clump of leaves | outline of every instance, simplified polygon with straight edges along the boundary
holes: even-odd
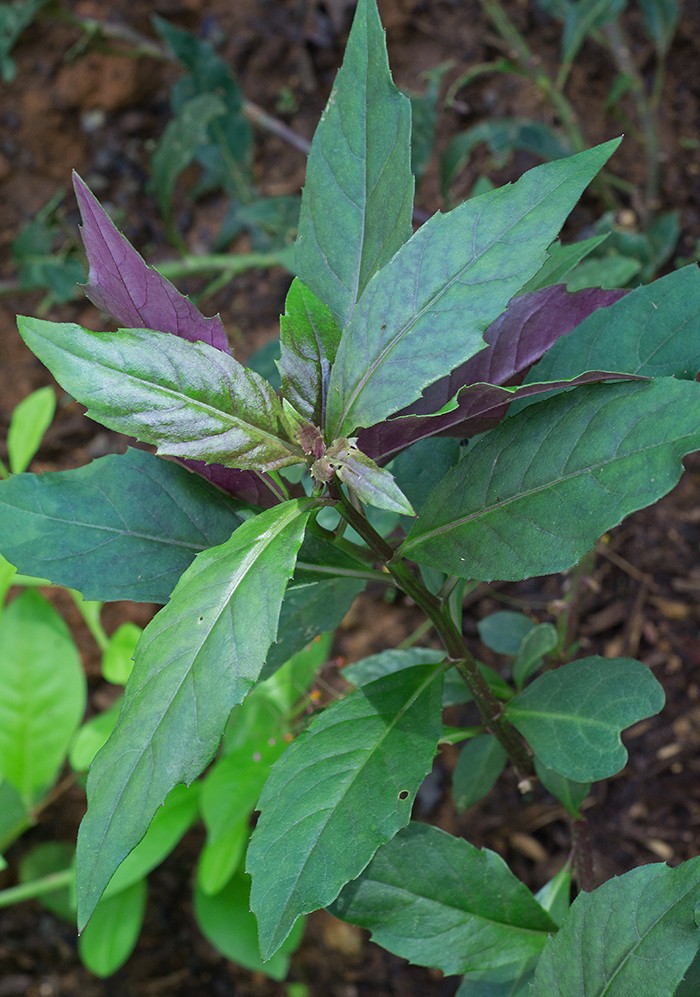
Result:
[[[523,630],[508,678],[478,663],[462,632],[462,590],[473,581],[524,579],[573,567],[601,534],[670,490],[680,477],[682,455],[700,448],[700,350],[693,333],[700,311],[700,273],[692,266],[632,292],[591,290],[569,293],[557,283],[575,254],[548,253],[572,207],[617,147],[617,140],[538,167],[513,184],[472,199],[411,232],[410,103],[393,85],[375,0],[360,0],[339,77],[314,138],[302,201],[293,280],[280,326],[279,394],[263,376],[233,359],[219,319],[205,319],[130,248],[80,181],[76,185],[90,267],[88,295],[126,327],[110,334],[26,318],[19,320],[25,342],[97,422],[145,441],[198,473],[133,450],[60,475],[18,477],[0,484],[0,547],[9,560],[102,599],[139,598],[166,603],[139,640],[118,723],[91,765],[77,860],[78,920],[83,928],[170,792],[191,782],[226,749],[225,730],[246,737],[237,712],[292,653],[337,624],[368,579],[380,579],[410,596],[429,619],[443,649],[397,649],[354,666],[353,690],[318,713],[273,766],[256,805],[261,813],[245,856],[262,960],[278,954],[305,913],[322,908],[370,929],[376,942],[417,963],[464,975],[461,993],[612,993],[677,994],[700,941],[694,910],[700,898],[700,861],[643,867],[591,891],[579,832],[571,837],[580,893],[569,909],[570,866],[534,896],[495,853],[411,820],[412,803],[442,741],[467,742],[459,773],[459,801],[474,801],[510,763],[527,789],[538,779],[565,805],[580,832],[581,800],[590,782],[617,774],[627,759],[620,732],[663,707],[663,690],[646,665],[632,659],[588,657],[552,668],[552,631]],[[443,704],[471,700],[479,722],[459,729],[443,726]],[[229,770],[218,791],[236,792],[237,772]],[[207,541],[206,532],[217,521],[226,535]]]

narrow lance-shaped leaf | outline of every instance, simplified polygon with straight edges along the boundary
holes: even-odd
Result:
[[[414,184],[410,168],[411,102],[394,86],[389,69],[384,36],[375,0],[359,0],[343,63],[327,105],[313,138],[302,201],[295,260],[298,276],[332,310],[341,328],[345,326],[371,275],[388,260],[410,236]]]
[[[435,214],[370,282],[342,338],[330,379],[327,422],[330,436],[350,435],[358,428],[376,424],[417,399],[424,388],[465,362],[484,347],[483,332],[505,309],[511,297],[543,266],[546,252],[581,193],[619,144],[613,141],[583,153],[532,169],[514,184],[472,199],[445,215]]]
[[[662,710],[665,692],[646,665],[632,659],[590,657],[575,661],[538,677],[505,705],[504,712],[529,743],[538,759],[546,766],[574,781],[589,782],[610,777],[622,769],[627,761],[627,752],[620,739],[621,730]]]
[[[696,954],[700,940],[700,932],[693,914],[700,900],[700,858],[694,858],[674,868],[661,863],[643,866],[610,880],[591,892],[580,892],[558,933],[550,939],[537,966],[532,993],[554,997],[627,997],[632,994],[672,997]]]
[[[126,690],[122,712],[112,736],[93,762],[88,780],[88,810],[79,832],[77,867],[78,921],[82,929],[116,869],[145,833],[155,812],[175,784],[192,782],[212,757],[232,707],[241,702],[257,680],[277,631],[280,608],[313,503],[309,500],[292,500],[245,522],[225,544],[201,553],[179,582],[169,603],[146,628],[137,648],[134,669]]]
[[[440,968],[446,974],[503,968],[540,953],[556,925],[498,855],[486,849],[481,850],[432,826],[412,823],[381,848],[360,877],[347,885],[331,909],[337,917],[371,930],[373,941],[416,964]]]
[[[234,502],[177,464],[133,448],[120,455],[106,455],[81,468],[44,475],[23,474],[0,483],[0,551],[22,572],[79,590],[87,599],[105,601],[124,599],[165,604],[181,575],[198,552],[224,542],[241,523]]]
[[[224,352],[230,352],[225,331],[219,317],[205,318],[188,298],[180,294],[170,282],[155,270],[148,266],[126,238],[119,232],[96,198],[78,175],[73,174],[74,186],[82,220],[81,234],[89,262],[89,278],[85,290],[92,302],[117,320],[120,325],[131,328],[147,328],[172,333],[192,342],[200,340]]]
[[[25,342],[74,398],[87,406],[89,416],[110,428],[156,445],[160,453],[220,462],[242,469],[270,470],[304,460],[301,450],[285,438],[279,400],[269,384],[257,374],[237,363],[234,358],[201,342],[193,343],[150,330],[121,330],[116,333],[96,333],[73,324],[60,324],[22,317],[17,321]]]
[[[301,415],[318,427],[324,424],[326,399],[331,365],[334,360],[340,337],[340,331],[331,312],[297,277],[292,283],[286,299],[285,312],[280,321],[280,341],[281,355],[278,364],[281,375],[283,396],[290,401]]]
[[[329,905],[344,885],[363,870],[376,851],[408,822],[417,788],[430,769],[441,731],[442,671],[439,666],[418,666],[378,679],[328,708],[288,749],[274,767],[258,803],[261,814],[248,851],[247,867],[252,876],[251,905],[260,925],[260,947],[263,958],[269,958],[280,947],[300,915]]]
[[[682,471],[681,456],[700,448],[700,384],[663,377],[650,382],[591,385],[532,406],[487,433],[439,483],[423,507],[399,554],[465,578],[515,580],[564,570],[578,561],[604,532],[619,523],[626,515],[657,500],[675,485]]]

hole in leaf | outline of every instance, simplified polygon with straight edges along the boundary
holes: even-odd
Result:
[[[407,799],[409,797],[409,793],[407,790],[403,790],[398,793],[398,799],[402,801]]]

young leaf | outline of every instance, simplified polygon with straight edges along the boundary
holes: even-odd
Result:
[[[22,474],[0,483],[0,550],[23,572],[77,589],[87,598],[105,601],[124,599],[165,604],[177,581],[198,552],[224,542],[242,522],[230,500],[184,468],[140,450],[128,449],[125,454],[105,456],[82,468],[45,475]]]
[[[93,763],[88,780],[88,810],[78,836],[77,879],[79,924],[84,926],[118,865],[143,837],[157,808],[174,785],[191,782],[211,759],[232,707],[242,701],[259,677],[269,647],[276,636],[280,607],[313,504],[310,500],[292,500],[245,522],[226,543],[200,554],[179,581],[170,602],[147,627],[137,649],[135,667],[126,689],[122,712],[115,731]]]
[[[315,425],[324,425],[326,400],[330,367],[334,360],[340,338],[340,331],[331,312],[297,277],[292,283],[286,299],[285,312],[280,321],[280,344],[281,352],[278,364],[281,376],[283,394],[295,407],[302,416]]]
[[[78,175],[73,173],[74,186],[82,220],[81,234],[89,262],[89,275],[86,293],[91,301],[126,328],[148,328],[170,333],[192,342],[201,341],[230,354],[225,330],[219,318],[205,318],[190,300],[179,293],[169,281],[147,265],[130,243],[117,229],[98,201]]]
[[[555,650],[559,643],[559,636],[555,627],[550,623],[541,623],[535,625],[523,639],[516,658],[511,667],[516,688],[520,689],[531,675],[541,667],[545,656]]]
[[[65,759],[69,744],[82,718],[86,697],[85,679],[79,655],[66,625],[55,609],[36,591],[26,590],[9,605],[0,619],[0,646],[2,650],[2,667],[0,671],[0,775],[19,791],[26,805],[30,805],[40,791],[46,788],[56,776]]]
[[[102,900],[98,905],[92,920],[78,940],[78,945],[81,961],[95,975],[102,978],[110,976],[126,962],[136,944],[140,933],[146,906],[147,891],[146,882],[142,879],[116,895]]]
[[[659,712],[663,707],[665,698],[663,689],[648,667],[633,659],[621,658],[606,659],[594,656],[576,661],[540,676],[505,705],[504,713],[530,744],[537,758],[547,767],[572,780],[583,783],[611,777],[626,765],[627,752],[620,739],[621,732],[636,722]]]
[[[7,446],[10,469],[14,475],[25,471],[39,448],[41,441],[53,418],[56,404],[56,396],[52,387],[48,386],[37,390],[22,400],[13,411],[7,435]]]
[[[527,370],[561,337],[569,333],[594,311],[604,308],[621,298],[623,291],[605,292],[596,289],[569,294],[564,287],[556,286],[514,299],[503,314],[484,333],[486,347],[447,376],[426,388],[420,399],[400,412],[392,419],[361,431],[358,436],[358,445],[364,452],[383,463],[395,453],[422,438],[445,432],[467,438],[492,427],[504,417],[508,406],[519,397],[519,392],[502,387],[519,384]],[[535,394],[553,387],[533,384],[527,390]],[[434,415],[444,407],[444,414]],[[446,407],[454,399],[453,408]]]
[[[324,459],[331,463],[338,477],[361,502],[405,516],[415,516],[415,511],[389,471],[380,467],[356,447],[353,441],[340,438],[329,448]]]
[[[694,906],[700,901],[700,858],[694,858],[674,868],[661,864],[643,866],[610,880],[592,892],[580,892],[558,933],[550,939],[539,961],[534,979],[533,992],[553,997],[625,997],[632,994],[652,994],[656,997],[672,997],[698,950],[700,933],[693,917]]]
[[[582,816],[580,806],[590,792],[590,783],[578,782],[567,778],[544,765],[540,759],[535,757],[535,769],[538,777],[547,791],[560,801],[570,815],[576,820],[580,820]]]
[[[619,144],[615,140],[580,154],[532,169],[516,183],[472,199],[447,214],[435,214],[371,280],[343,335],[330,378],[327,423],[330,437],[349,436],[358,428],[378,423],[418,398],[423,388],[449,373],[484,347],[483,332],[504,311],[511,297],[540,269],[546,258],[546,251],[582,192]]]
[[[162,215],[169,215],[172,196],[179,175],[193,160],[198,150],[207,141],[207,131],[211,122],[225,113],[227,107],[218,95],[211,93],[204,93],[193,97],[180,108],[176,116],[169,121],[152,157],[153,183]]]
[[[470,739],[462,748],[453,775],[453,795],[455,806],[460,811],[467,810],[488,794],[497,781],[507,762],[507,752],[492,734],[484,734]]]
[[[519,612],[504,610],[490,614],[478,622],[477,627],[480,639],[489,648],[499,654],[515,657],[518,653],[523,640],[536,624],[533,620],[524,614]]]
[[[115,333],[96,333],[73,324],[59,324],[24,317],[17,322],[27,346],[42,360],[69,394],[88,407],[88,415],[109,428],[157,445],[160,453],[219,462],[241,469],[270,470],[304,460],[301,450],[284,438],[281,404],[269,384],[226,354],[202,342],[192,343],[147,329],[121,330]]]
[[[599,361],[603,363],[603,369],[652,377],[676,376],[682,378],[694,378],[700,366],[700,353],[697,329],[700,321],[700,271],[697,266],[688,266],[627,294],[622,300],[584,319],[572,334],[558,340],[528,375],[527,381],[546,381],[578,375],[581,371],[597,369]]]
[[[626,515],[655,501],[676,485],[682,470],[680,457],[700,447],[700,384],[663,377],[648,383],[624,383],[583,387],[528,408],[485,435],[441,481],[423,507],[399,554],[465,578],[515,580],[564,570],[577,562],[603,532],[620,522]]]
[[[376,850],[408,822],[417,789],[430,768],[441,731],[442,673],[438,666],[419,666],[377,680],[331,706],[291,745],[274,767],[258,804],[261,814],[248,851],[247,867],[252,876],[251,905],[260,925],[260,948],[264,959],[277,951],[301,915],[330,904],[344,885],[364,869]]]
[[[374,942],[414,963],[439,968],[447,975],[508,966],[539,954],[556,925],[500,857],[487,849],[479,850],[461,838],[453,837],[430,825],[411,823],[380,850],[362,874],[346,886],[330,910],[338,917],[370,930]]]
[[[359,0],[343,63],[323,115],[315,133],[309,157],[296,246],[296,272],[303,282],[332,310],[341,328],[345,327],[370,278],[410,237],[414,185],[410,167],[411,103],[393,84],[388,64],[384,35],[375,0]]]

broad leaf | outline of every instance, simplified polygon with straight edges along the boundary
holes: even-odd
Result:
[[[315,425],[322,426],[325,420],[325,408],[331,364],[334,360],[340,338],[340,331],[330,310],[299,280],[295,279],[292,283],[286,299],[285,312],[280,321],[280,359],[278,365],[280,370],[283,396],[292,403],[300,414]]]
[[[510,299],[544,264],[547,250],[582,191],[611,155],[619,142],[614,141],[577,155],[532,169],[514,184],[472,199],[447,214],[435,214],[371,280],[343,335],[330,380],[327,423],[331,436],[350,435],[358,428],[376,424],[418,398],[423,388],[454,370],[484,347],[483,332],[505,309]]]
[[[375,0],[360,0],[340,71],[312,143],[302,201],[295,261],[297,275],[333,312],[341,328],[346,325],[372,274],[387,262],[410,236],[414,184],[410,167],[411,114],[409,100],[394,87],[388,64],[385,40]]]
[[[514,580],[560,571],[576,563],[603,532],[618,524],[626,515],[657,500],[675,485],[682,471],[680,457],[700,447],[700,384],[663,377],[652,382],[587,386],[530,407],[485,435],[437,485],[400,550],[400,554],[464,578]]]
[[[413,963],[440,968],[446,975],[505,967],[540,953],[556,925],[498,855],[486,849],[481,850],[432,826],[412,823],[381,848],[360,877],[347,885],[331,909],[336,916],[370,930],[373,941]]]
[[[103,978],[112,975],[127,960],[136,944],[140,933],[146,908],[147,889],[145,880],[139,880],[126,889],[111,897],[103,899],[96,909],[94,918],[79,938],[78,945],[81,961],[94,974]]]
[[[664,691],[648,667],[634,659],[589,657],[542,674],[504,706],[504,713],[530,744],[537,758],[547,767],[572,780],[583,783],[610,777],[622,769],[627,761],[627,752],[620,739],[621,732],[636,722],[659,712],[665,703]]]
[[[92,302],[117,320],[119,324],[129,328],[148,328],[171,333],[192,342],[202,341],[224,352],[230,352],[225,331],[219,318],[205,318],[191,301],[179,293],[169,281],[147,265],[130,243],[116,228],[102,207],[79,176],[74,173],[74,187],[82,219],[81,234],[89,262],[89,276],[86,292]]]
[[[225,544],[201,553],[180,580],[170,601],[146,629],[137,649],[134,670],[127,686],[122,712],[116,729],[94,761],[88,780],[88,809],[78,839],[78,912],[80,926],[86,923],[115,870],[144,835],[154,814],[174,785],[192,782],[212,757],[232,707],[241,702],[258,679],[269,647],[276,635],[280,607],[313,502],[292,500],[245,522]]]
[[[20,571],[80,590],[86,598],[104,601],[124,599],[165,604],[178,579],[198,552],[223,542],[242,522],[232,501],[182,467],[139,450],[130,449],[121,455],[108,455],[78,469],[43,475],[20,475],[0,483],[0,549]]]
[[[248,851],[247,866],[252,876],[251,906],[259,921],[261,953],[265,959],[277,951],[301,915],[330,904],[344,885],[363,870],[377,849],[409,821],[412,804],[421,781],[429,771],[441,731],[442,673],[439,666],[419,666],[375,681],[326,709],[276,763],[258,804],[261,814]]]
[[[700,901],[700,858],[694,858],[674,868],[659,863],[640,867],[608,881],[591,893],[581,892],[574,902],[558,933],[549,941],[538,964],[534,979],[533,993],[556,997],[624,997],[634,994],[652,994],[656,997],[673,997],[700,944],[700,932],[694,919],[694,909]]]
[[[241,469],[270,470],[303,460],[302,451],[284,438],[280,401],[268,383],[228,355],[202,342],[193,343],[148,329],[121,330],[115,333],[96,333],[73,324],[59,324],[28,318],[17,320],[23,339],[73,397],[88,407],[87,415],[106,426],[158,446],[160,453],[219,462]]]
[[[66,625],[55,609],[37,592],[28,589],[7,607],[0,619],[0,646],[2,650],[2,666],[0,670],[0,775],[18,790],[26,806],[34,802],[39,792],[47,788],[57,775],[65,759],[69,744],[82,718],[86,697],[86,686],[80,657]]]
[[[543,665],[544,657],[554,651],[559,644],[559,635],[554,625],[546,622],[535,625],[523,639],[516,658],[512,666],[512,673],[516,688],[520,689],[531,675],[535,673]]]
[[[462,748],[453,773],[453,784],[452,789],[455,806],[459,811],[465,811],[485,797],[493,787],[504,769],[507,761],[507,753],[498,740],[491,734],[483,734],[469,740]]]
[[[449,375],[426,388],[420,399],[389,420],[361,431],[358,436],[358,446],[369,455],[384,462],[401,449],[422,438],[440,433],[468,437],[489,429],[503,418],[509,405],[519,396],[519,392],[503,387],[519,384],[526,372],[559,338],[568,334],[593,312],[617,301],[623,292],[583,291],[571,295],[563,287],[555,286],[514,299],[503,314],[484,333],[485,347]],[[552,385],[532,385],[526,391],[534,395],[550,389]],[[442,414],[434,415],[453,399],[456,403]]]
[[[625,372],[651,377],[673,376],[693,379],[700,368],[700,337],[697,332],[700,322],[700,271],[697,266],[688,266],[627,294],[622,300],[589,316],[571,333],[558,341],[528,375],[527,381],[545,381],[574,376],[583,371],[596,369],[601,361],[605,370]]]

